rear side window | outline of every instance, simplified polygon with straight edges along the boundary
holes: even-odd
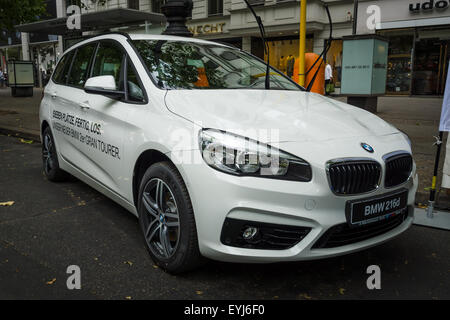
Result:
[[[123,71],[124,53],[121,48],[117,45],[111,42],[101,42],[97,52],[92,72],[92,77],[98,76],[111,75],[115,78],[116,86],[117,90],[124,90],[123,81]]]
[[[75,57],[73,61],[68,82],[68,84],[79,88],[83,88],[84,84],[86,81],[89,69],[93,54],[98,43],[92,43],[77,49]]]
[[[58,64],[56,68],[52,79],[55,83],[60,84],[66,84],[68,76],[69,69],[71,64],[74,52],[72,51],[63,56],[61,60]]]

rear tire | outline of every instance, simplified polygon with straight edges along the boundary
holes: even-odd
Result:
[[[177,274],[192,270],[201,264],[202,258],[199,249],[194,214],[189,195],[181,176],[174,166],[168,162],[161,162],[153,165],[148,168],[141,180],[139,191],[138,204],[139,219],[147,249],[155,264],[170,273]]]
[[[49,126],[43,131],[42,151],[43,165],[44,173],[48,180],[54,182],[60,182],[65,181],[69,177],[68,173],[60,169],[58,159],[57,152],[52,133]]]

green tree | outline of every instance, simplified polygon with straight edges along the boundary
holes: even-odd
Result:
[[[81,8],[90,10],[91,9],[91,5],[95,5],[104,6],[108,0],[70,0],[66,3],[68,3],[68,5],[77,5]]]
[[[14,25],[16,25],[31,22],[38,20],[43,17],[46,13],[46,4],[44,0],[0,0],[0,30],[14,31]]]

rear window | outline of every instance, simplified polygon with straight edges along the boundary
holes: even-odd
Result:
[[[60,84],[66,84],[68,76],[69,69],[71,64],[74,53],[75,52],[71,51],[63,56],[61,60],[58,64],[53,75],[52,79],[55,83]]]

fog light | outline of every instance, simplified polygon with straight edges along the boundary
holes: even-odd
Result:
[[[229,246],[241,248],[252,249],[281,250],[289,249],[301,241],[311,231],[311,227],[306,227],[285,225],[264,223],[260,222],[236,219],[230,218],[226,218],[223,225],[220,239],[222,244]]]
[[[243,235],[242,235],[245,240],[251,240],[256,236],[258,232],[258,228],[254,227],[248,227],[244,230]]]

